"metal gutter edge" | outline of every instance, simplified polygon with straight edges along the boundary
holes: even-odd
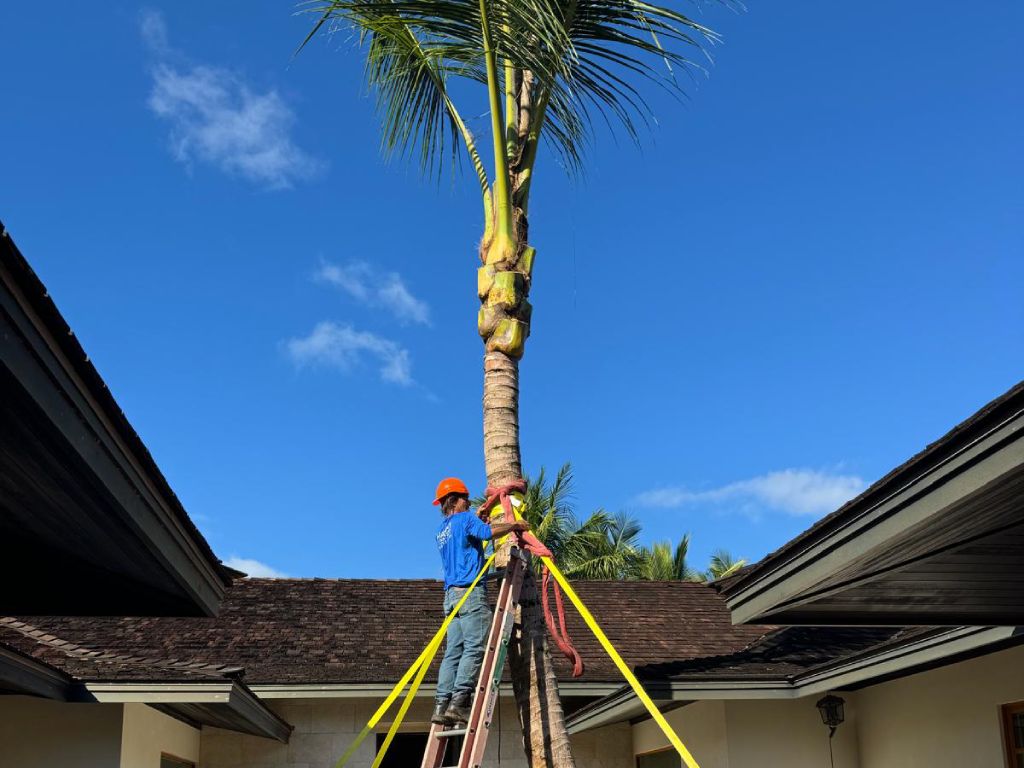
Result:
[[[335,698],[385,697],[391,692],[393,685],[389,683],[336,683],[334,684],[252,684],[247,687],[261,699]],[[567,682],[559,684],[559,691],[562,696],[588,696],[601,697],[610,695],[622,687],[615,683],[597,683]],[[417,697],[432,697],[436,686],[432,684],[424,684],[418,690]],[[512,688],[508,685],[508,696]]]

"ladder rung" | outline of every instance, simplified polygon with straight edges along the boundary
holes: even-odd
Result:
[[[439,731],[436,735],[437,738],[445,738],[465,735],[467,731],[466,727],[461,729],[455,729],[451,730]]]

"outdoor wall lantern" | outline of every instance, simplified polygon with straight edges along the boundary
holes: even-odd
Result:
[[[830,728],[829,736],[831,740],[837,728],[844,720],[844,699],[830,694],[819,700],[816,704],[821,716],[823,723]]]

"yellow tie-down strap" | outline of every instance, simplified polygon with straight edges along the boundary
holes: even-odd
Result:
[[[542,561],[581,615],[587,625],[657,724],[681,757],[687,768],[700,768],[697,762],[650,698],[639,681],[617,651],[592,615],[572,588],[568,581],[549,557],[541,557]],[[522,519],[518,511],[521,501],[513,495],[513,511],[517,519]]]
[[[445,636],[449,626],[473,590],[479,583],[493,562],[496,554],[491,554],[484,563],[483,567],[425,648],[405,673],[335,765],[335,768],[342,768],[387,712],[412,678],[412,684],[376,756],[371,768],[379,768],[389,747],[414,699],[420,685]]]

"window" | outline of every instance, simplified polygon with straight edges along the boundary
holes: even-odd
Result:
[[[1007,757],[1007,767],[1012,768],[1024,768],[1024,701],[1003,706],[1004,729]]]
[[[681,758],[674,748],[668,748],[662,750],[636,755],[636,768],[681,768],[682,764]]]
[[[195,768],[194,763],[166,754],[162,754],[160,761],[160,768]]]
[[[394,738],[382,763],[381,768],[406,768],[413,766],[420,765],[427,745],[428,733],[398,733]],[[448,739],[448,748],[442,764],[446,766],[451,766],[457,763],[462,743],[462,737]],[[379,732],[376,736],[376,746],[378,753],[387,735]]]

